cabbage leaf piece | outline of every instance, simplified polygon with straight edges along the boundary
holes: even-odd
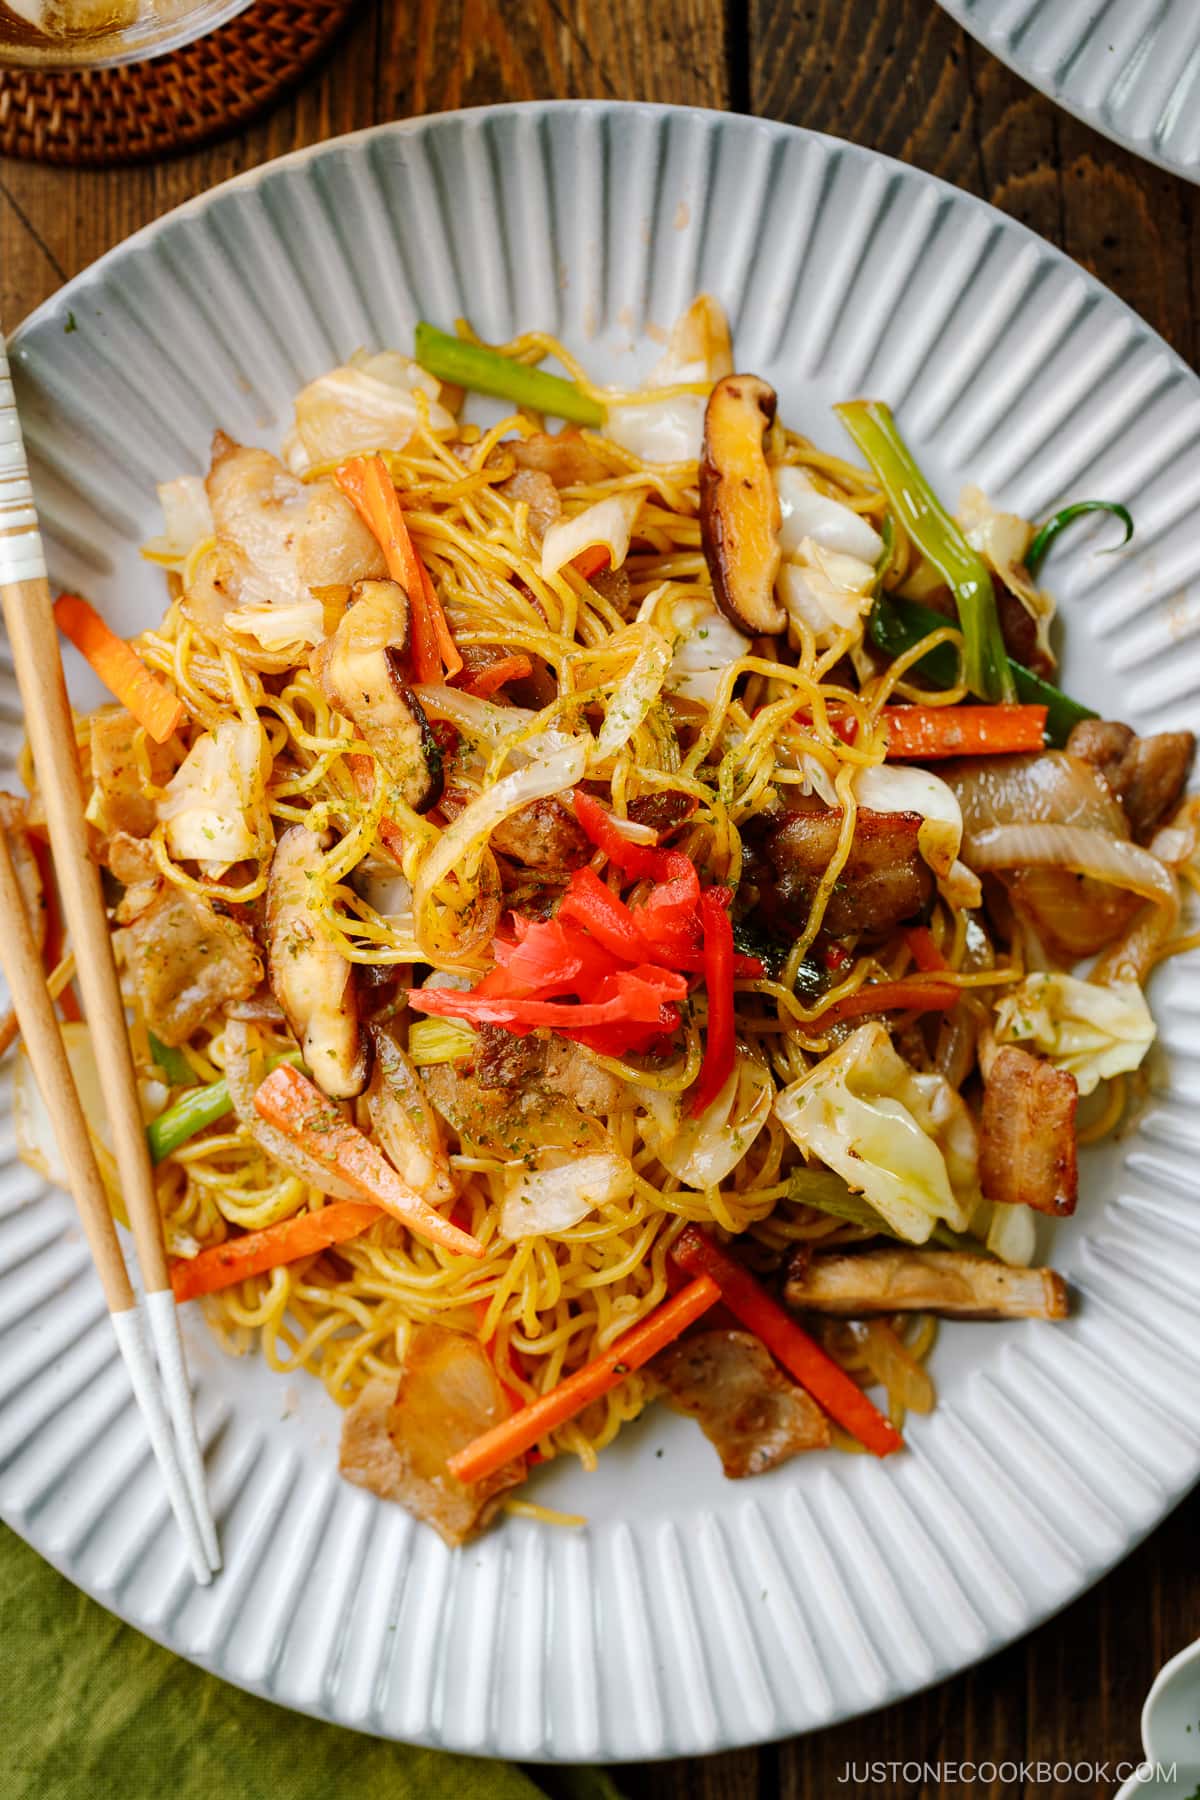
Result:
[[[994,1035],[998,1044],[1029,1043],[1057,1068],[1075,1075],[1080,1096],[1092,1093],[1102,1079],[1139,1068],[1157,1031],[1142,990],[1135,981],[1122,981],[1106,987],[1062,973],[1040,972],[1029,975],[997,1004]]]
[[[928,1241],[938,1221],[965,1232],[981,1198],[978,1182],[978,1144],[975,1126],[961,1097],[938,1073],[916,1073],[898,1056],[882,1023],[859,1026],[837,1049],[776,1097],[775,1113],[799,1148],[839,1173],[853,1191],[861,1192],[900,1237],[915,1244]]]
[[[236,861],[263,856],[274,840],[266,798],[271,759],[265,731],[259,721],[236,718],[220,721],[213,731],[200,734],[157,802],[158,819],[165,824],[167,849],[177,861],[195,860],[208,878],[217,879]]]

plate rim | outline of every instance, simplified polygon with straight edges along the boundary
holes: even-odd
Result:
[[[992,201],[912,162],[849,138],[765,116],[675,103],[586,97],[519,100],[462,107],[382,121],[296,148],[240,171],[186,199],[142,225],[88,263],[5,332],[8,351],[20,354],[23,338],[61,309],[69,294],[89,285],[111,263],[193,212],[199,212],[226,193],[256,186],[268,176],[377,137],[417,135],[431,128],[489,117],[620,113],[657,119],[670,116],[696,117],[769,135],[797,136],[909,175],[999,220],[1111,299],[1188,376],[1200,382],[1200,374],[1131,304],[1070,253]],[[958,0],[937,0],[951,17]],[[1085,124],[1093,122],[1077,113]]]
[[[1045,84],[1020,62],[1006,41],[996,42],[968,15],[962,0],[937,0],[950,19],[987,53],[993,56],[1035,92],[1120,148],[1166,173],[1200,186],[1200,158],[1190,162],[1168,158],[1155,149],[1150,144],[1112,126],[1103,117],[1099,109],[1086,106],[1067,97],[1059,84]]]
[[[1200,375],[1136,310],[1069,254],[986,199],[901,159],[834,135],[758,116],[654,102],[594,99],[506,101],[381,122],[296,149],[239,172],[168,210],[109,248],[26,315],[9,335],[9,347],[19,361],[24,338],[71,311],[71,299],[88,290],[113,264],[190,214],[201,213],[227,192],[252,188],[271,176],[372,140],[419,135],[448,125],[508,116],[543,117],[548,114],[636,115],[656,120],[698,116],[723,129],[782,139],[801,137],[870,167],[879,165],[983,213],[1027,242],[1115,306],[1158,354],[1166,356],[1168,369],[1200,393]],[[1043,1606],[1032,1604],[1014,1628],[987,1623],[987,1647],[966,1661],[943,1644],[930,1646],[935,1672],[915,1683],[886,1670],[885,1696],[845,1710],[837,1703],[827,1719],[797,1731],[788,1727],[764,1737],[727,1736],[721,1724],[705,1743],[666,1744],[636,1753],[636,1760],[650,1762],[709,1753],[750,1743],[770,1743],[825,1730],[902,1702],[978,1665],[1042,1626],[1098,1584],[1157,1530],[1200,1481],[1200,1454],[1185,1481],[1174,1488],[1161,1476],[1168,1503],[1149,1523],[1123,1528],[1121,1549],[1067,1593]],[[84,1586],[55,1554],[50,1554],[25,1533],[22,1524],[5,1512],[3,1521],[71,1583],[127,1625],[191,1663],[279,1707],[388,1741],[428,1744],[455,1751],[430,1724],[423,1735],[404,1739],[371,1724],[347,1720],[320,1704],[282,1697],[253,1677],[230,1673],[208,1655],[181,1650],[159,1630],[131,1616],[99,1586]],[[520,1761],[551,1764],[571,1760],[541,1746],[519,1752]],[[496,1748],[463,1745],[464,1753],[495,1757],[515,1755]],[[620,1762],[631,1758],[601,1748],[587,1759],[596,1762]]]

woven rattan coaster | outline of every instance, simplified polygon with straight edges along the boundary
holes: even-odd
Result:
[[[143,160],[186,150],[241,127],[274,103],[315,64],[353,8],[354,0],[257,0],[246,12],[181,50],[140,63],[89,71],[0,69],[0,153],[54,164],[99,166]]]

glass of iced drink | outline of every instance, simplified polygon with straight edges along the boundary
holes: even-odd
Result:
[[[131,61],[181,46],[240,12],[250,0],[0,0],[0,65],[34,67],[59,66],[94,67]]]

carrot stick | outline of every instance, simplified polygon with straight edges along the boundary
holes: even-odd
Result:
[[[919,971],[930,973],[945,971],[949,965],[936,944],[929,928],[925,926],[912,926],[902,933]]]
[[[670,1252],[675,1262],[693,1276],[709,1275],[716,1284],[724,1302],[748,1330],[755,1334],[774,1357],[831,1416],[875,1455],[883,1457],[902,1447],[903,1439],[894,1426],[882,1415],[859,1387],[761,1286],[745,1268],[694,1226],[687,1226]]]
[[[571,567],[585,579],[589,580],[609,563],[611,554],[607,545],[593,545],[584,550],[571,560]]]
[[[63,593],[54,604],[54,616],[60,630],[79,651],[103,683],[157,743],[164,743],[170,738],[184,715],[184,705],[171,688],[147,668],[131,646],[114,633],[85,598]]]
[[[421,567],[422,583],[426,608],[432,622],[435,639],[446,677],[459,673],[464,665],[428,572],[422,562]]]
[[[413,675],[419,683],[436,683],[462,669],[463,664],[427,570],[413,544],[396,490],[381,456],[351,458],[335,471],[335,480],[381,545],[390,575],[405,589],[411,610]]]
[[[868,984],[830,1005],[813,1023],[821,1029],[847,1019],[871,1013],[899,1010],[919,1012],[946,1011],[956,1003],[960,996],[959,987],[946,983],[924,982],[914,977],[891,982]]]
[[[508,682],[525,678],[532,672],[532,663],[525,654],[514,654],[470,674],[457,684],[460,689],[480,698],[487,698]]]
[[[259,1087],[253,1099],[257,1111],[325,1166],[352,1184],[364,1199],[385,1210],[415,1233],[439,1244],[456,1254],[482,1258],[486,1253],[479,1241],[444,1218],[404,1181],[369,1140],[343,1117],[337,1106],[290,1064],[280,1064]]]
[[[170,1278],[176,1300],[181,1302],[207,1294],[273,1268],[309,1256],[360,1234],[384,1215],[380,1208],[361,1201],[334,1202],[315,1213],[301,1214],[264,1229],[239,1236],[190,1258],[173,1261]]]
[[[350,753],[346,759],[359,798],[369,802],[373,794],[375,762],[372,757],[359,753]],[[405,846],[403,831],[393,818],[383,815],[378,822],[378,839],[384,850],[398,865],[402,863]]]
[[[447,1469],[454,1478],[469,1484],[486,1478],[513,1458],[531,1449],[538,1441],[619,1384],[626,1374],[640,1367],[679,1335],[720,1297],[717,1283],[703,1274],[622,1335],[610,1349],[559,1384],[477,1438],[448,1460]]]
[[[969,705],[949,707],[913,706],[885,707],[882,716],[888,733],[887,756],[889,760],[905,759],[928,760],[962,755],[999,754],[1040,751],[1044,748],[1047,707],[1034,705]]]

